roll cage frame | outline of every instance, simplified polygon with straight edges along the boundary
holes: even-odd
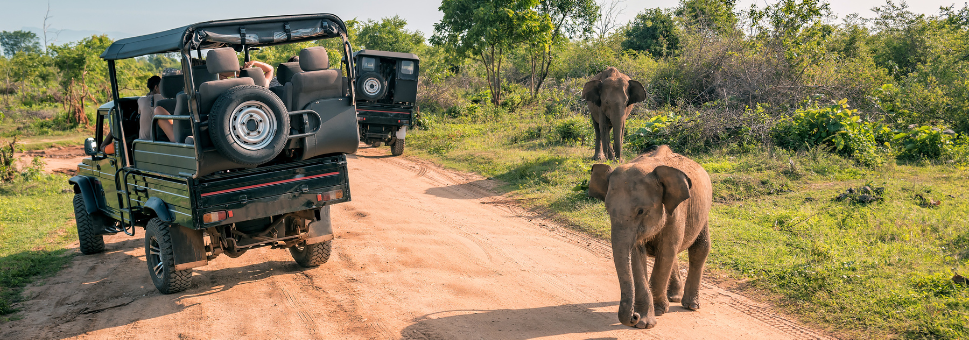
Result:
[[[238,52],[243,52],[245,61],[250,61],[250,50],[255,47],[264,47],[335,38],[342,38],[341,61],[348,76],[350,103],[355,103],[355,85],[356,71],[354,67],[352,47],[347,37],[347,27],[343,20],[333,14],[321,13],[314,14],[274,16],[221,20],[204,22],[147,35],[123,39],[114,42],[100,57],[108,62],[109,79],[111,86],[113,105],[111,113],[112,120],[119,123],[111,126],[111,133],[122,141],[122,146],[126,145],[128,139],[120,125],[123,120],[118,104],[120,99],[115,61],[151,54],[179,52],[185,92],[188,97],[190,115],[170,115],[162,118],[176,120],[188,120],[194,137],[200,135],[201,109],[195,85],[191,59],[191,50],[196,50],[201,58],[201,50],[223,47],[232,47]],[[279,23],[288,38],[280,41],[261,41],[258,37],[250,43],[251,36],[247,36],[246,25],[263,25]],[[320,20],[321,27],[329,27],[329,21],[336,25],[329,33],[321,30],[317,33],[295,38],[293,34],[294,28],[289,24],[295,22],[314,22]],[[220,42],[205,33],[205,29],[231,28],[237,27],[239,42]],[[131,170],[132,161],[125,146],[117,149],[122,165],[117,168]],[[97,149],[101,149],[104,138],[102,130],[103,116],[98,113],[96,121],[96,135]],[[194,149],[196,163],[201,161],[199,146],[195,144]],[[126,52],[127,45],[132,45],[137,52]],[[177,44],[173,45],[172,35],[179,39]],[[202,165],[196,164],[197,169]]]

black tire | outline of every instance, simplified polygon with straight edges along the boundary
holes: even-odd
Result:
[[[374,72],[367,72],[358,77],[357,85],[358,89],[357,93],[362,99],[370,101],[375,101],[383,98],[387,92],[387,86],[386,79],[378,73]]]
[[[303,267],[310,268],[319,266],[326,263],[329,259],[332,247],[332,240],[322,242],[308,245],[296,246],[289,248],[292,256],[297,263]]]
[[[237,163],[247,165],[258,165],[272,160],[284,149],[288,141],[290,126],[288,112],[279,98],[268,89],[252,85],[235,86],[222,94],[213,105],[208,118],[208,124],[211,140],[218,151],[229,159]]]
[[[104,227],[101,219],[90,215],[86,210],[82,195],[80,194],[74,194],[73,202],[79,242],[79,247],[82,254],[89,255],[103,252],[105,248],[104,241],[99,229]]]
[[[391,146],[391,151],[393,156],[398,156],[402,155],[404,150],[405,140],[401,139],[394,139],[393,143]]]
[[[158,291],[164,294],[170,294],[180,292],[189,288],[192,273],[192,269],[182,270],[175,270],[172,242],[169,227],[169,223],[163,221],[158,218],[153,218],[149,222],[146,228],[145,237],[145,244],[146,258],[149,271],[149,275]]]

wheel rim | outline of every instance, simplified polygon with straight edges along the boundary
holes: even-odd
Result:
[[[164,263],[161,259],[160,248],[159,244],[154,236],[151,236],[149,244],[149,252],[147,260],[149,263],[152,274],[157,278],[161,279],[164,272]]]
[[[233,141],[241,147],[248,150],[259,150],[271,143],[275,133],[277,123],[272,111],[264,103],[257,101],[248,101],[241,104],[234,109],[230,117],[230,134]]]
[[[375,78],[369,78],[364,81],[363,88],[364,92],[368,95],[373,96],[377,95],[380,89],[380,82]]]

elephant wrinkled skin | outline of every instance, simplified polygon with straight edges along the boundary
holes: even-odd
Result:
[[[668,311],[669,303],[680,301],[683,306],[692,310],[699,309],[699,287],[704,264],[711,247],[708,225],[708,217],[712,202],[712,185],[708,174],[699,164],[681,155],[673,153],[665,144],[649,154],[641,155],[629,163],[612,168],[605,164],[593,164],[588,195],[604,201],[611,220],[611,237],[614,259],[621,290],[621,297],[618,315],[621,324],[643,328],[652,328],[656,323],[656,317]],[[689,269],[685,284],[680,280],[677,267],[677,254],[688,249]],[[647,256],[653,256],[655,260],[648,288],[646,283],[647,267]]]
[[[602,160],[605,152],[605,159],[622,159],[621,148],[623,140],[624,124],[632,109],[632,105],[645,100],[646,94],[644,86],[640,83],[630,78],[613,67],[609,67],[590,79],[583,87],[582,98],[587,100],[595,132],[595,160]],[[609,145],[609,134],[610,128],[613,132],[613,140],[614,148]]]

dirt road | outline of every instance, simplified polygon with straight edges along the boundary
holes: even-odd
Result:
[[[137,238],[123,235],[106,236],[107,252],[97,255],[75,257],[73,265],[43,283],[27,288],[20,320],[0,324],[0,339],[90,338],[95,339],[518,339],[549,338],[580,339],[796,339],[819,338],[823,335],[771,312],[768,307],[706,283],[702,289],[702,309],[694,313],[676,306],[659,318],[658,327],[646,331],[618,325],[616,314],[620,294],[608,244],[570,231],[522,211],[488,189],[495,184],[480,177],[443,170],[422,162],[385,156],[388,149],[362,148],[357,156],[349,156],[352,202],[334,206],[335,252],[326,265],[306,271],[295,264],[286,250],[257,249],[235,259],[223,256],[194,271],[193,287],[180,294],[160,295],[149,280],[140,229]]]

